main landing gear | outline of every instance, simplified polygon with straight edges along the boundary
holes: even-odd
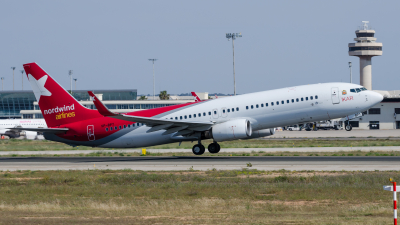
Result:
[[[347,125],[345,127],[346,132],[347,131],[351,131],[352,129],[352,127],[350,123],[349,124],[349,120],[347,120]]]
[[[195,155],[200,155],[204,154],[205,150],[204,144],[203,146],[199,140],[199,143],[193,146],[192,151]],[[208,151],[213,154],[218,153],[220,150],[220,145],[218,143],[214,142],[208,145]]]

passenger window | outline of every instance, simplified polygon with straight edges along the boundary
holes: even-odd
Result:
[[[211,115],[211,112],[209,112],[209,115]]]
[[[235,111],[233,107],[232,110],[233,113]]]
[[[126,127],[126,125],[124,125],[124,130]]]
[[[268,103],[266,103],[265,106],[268,107]]]
[[[274,102],[271,102],[271,106],[274,106]]]
[[[184,118],[187,119],[187,116],[185,114]]]
[[[193,117],[196,118],[196,114],[193,114]]]
[[[178,117],[175,117],[175,120],[178,120]]]
[[[306,101],[308,101],[308,97],[306,97]]]
[[[206,116],[206,114],[207,113],[203,112],[203,116]]]
[[[225,113],[225,109],[223,109],[223,113]]]
[[[130,126],[132,125],[128,124],[128,128],[132,127]],[[171,119],[172,119],[172,118],[171,117]]]
[[[310,96],[310,100],[313,100],[313,96]]]
[[[301,101],[304,101],[303,97],[302,99],[301,97]]]
[[[296,98],[296,102],[299,102],[299,98]]]
[[[239,107],[238,108],[237,106],[236,111],[239,111]]]
[[[252,110],[254,108],[252,104],[251,107]]]
[[[119,126],[119,129],[122,129],[122,126]]]
[[[113,129],[113,127],[110,127],[110,131],[114,130]]]
[[[292,103],[294,103],[294,99],[292,99]]]
[[[184,117],[180,116],[180,120],[184,119],[182,118]]]
[[[264,104],[262,102],[261,107],[264,107]]]
[[[214,115],[218,114],[217,113],[216,109],[214,112]]]
[[[106,128],[106,132],[108,132],[108,128]]]
[[[281,103],[284,104],[284,101],[282,99]]]
[[[318,96],[316,94],[315,99],[318,99]]]
[[[189,115],[189,118],[191,118],[191,115]]]
[[[289,103],[289,100],[287,100],[287,103]]]
[[[277,100],[276,105],[279,105],[279,101],[278,102]]]
[[[256,108],[259,108],[259,105],[257,103]]]
[[[230,111],[230,109],[227,109],[228,114]]]
[[[201,117],[201,113],[198,113],[198,117]]]
[[[118,128],[117,126],[114,127],[116,131]]]
[[[246,110],[250,109],[248,108],[250,107],[246,106]]]

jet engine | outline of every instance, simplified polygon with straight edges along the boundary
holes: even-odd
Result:
[[[246,119],[237,119],[218,124],[213,126],[211,134],[213,139],[218,142],[220,141],[224,141],[242,139],[247,138],[252,136],[252,129],[250,121]]]
[[[29,131],[25,131],[25,135],[26,139],[33,140],[37,139],[38,133],[38,132]]]
[[[263,129],[261,130],[253,131],[251,136],[244,139],[249,139],[258,138],[274,135],[275,133],[275,128],[272,128],[268,129]]]

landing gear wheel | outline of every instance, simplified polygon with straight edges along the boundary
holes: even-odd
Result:
[[[345,126],[345,130],[347,131],[351,131],[352,130],[352,126],[349,124]]]
[[[201,155],[205,152],[205,148],[204,146],[200,144],[197,144],[193,146],[192,151],[195,155]]]
[[[210,145],[209,143],[208,150],[209,152],[213,154],[218,153],[220,150],[220,145],[217,143],[211,143]]]

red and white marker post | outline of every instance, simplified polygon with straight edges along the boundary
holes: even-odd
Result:
[[[390,180],[393,185],[391,185],[383,186],[383,189],[389,191],[393,191],[393,195],[394,217],[394,225],[397,225],[397,188],[400,188],[400,186],[398,187],[396,186],[396,182],[392,182],[392,179],[390,179]]]

